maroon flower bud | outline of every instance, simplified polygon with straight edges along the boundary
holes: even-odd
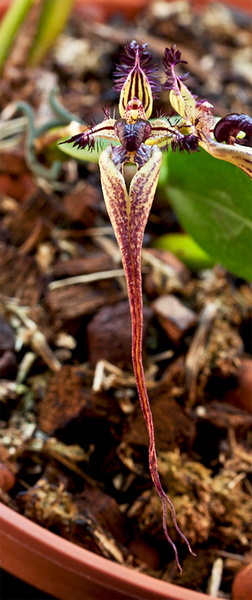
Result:
[[[240,131],[245,132],[245,136],[240,142],[241,144],[251,146],[252,144],[252,118],[246,114],[232,113],[227,115],[218,121],[214,129],[214,135],[217,141],[221,143],[225,142],[229,144],[239,143],[239,140],[237,137]]]

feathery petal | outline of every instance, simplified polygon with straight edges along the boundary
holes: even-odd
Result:
[[[123,117],[128,103],[136,97],[142,103],[147,119],[151,116],[153,103],[153,99],[161,89],[161,85],[156,75],[158,67],[153,64],[151,55],[147,49],[147,44],[138,44],[135,40],[126,45],[124,53],[120,65],[117,65],[115,73],[115,89],[120,92],[119,111],[121,116]]]
[[[174,45],[169,48],[166,48],[165,51],[163,61],[165,73],[167,78],[165,84],[163,85],[164,89],[169,90],[173,90],[178,93],[180,89],[179,86],[179,82],[184,80],[188,77],[188,73],[182,75],[182,76],[178,77],[175,72],[175,66],[180,63],[187,64],[187,61],[181,59],[181,51],[176,49],[176,45]]]
[[[87,148],[91,150],[95,147],[95,143],[101,138],[113,140],[118,141],[118,138],[115,132],[115,119],[107,119],[102,122],[86,128],[81,132],[62,142],[59,144],[69,143],[73,143],[73,147],[82,148]]]
[[[136,64],[136,58],[138,59],[140,67],[144,72],[148,80],[151,87],[153,98],[156,98],[161,89],[161,84],[157,76],[158,66],[154,64],[151,54],[147,49],[147,44],[142,44],[138,45],[134,39],[132,42],[127,44],[122,55],[120,64],[116,65],[116,69],[114,73],[115,81],[114,90],[121,91],[124,83],[130,73]]]

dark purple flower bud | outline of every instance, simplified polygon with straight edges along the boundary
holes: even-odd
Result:
[[[115,127],[115,131],[122,145],[126,150],[130,152],[138,150],[141,144],[145,142],[147,138],[151,135],[151,126],[149,122],[145,120],[141,119],[137,119],[135,123],[127,123],[126,119],[121,119],[116,122]]]
[[[121,59],[120,64],[116,65],[116,69],[114,73],[115,83],[114,89],[120,92],[129,74],[135,69],[143,71],[148,80],[152,93],[153,98],[156,98],[161,89],[161,84],[156,74],[158,70],[158,66],[153,64],[153,60],[151,55],[147,49],[147,44],[139,44],[134,40],[125,46]],[[132,96],[136,96],[141,100],[135,90]]]
[[[218,121],[214,129],[214,135],[217,141],[221,143],[225,142],[228,144],[241,143],[239,144],[250,146],[252,145],[252,118],[246,114],[232,113],[227,115]],[[245,133],[245,137],[237,140],[237,134],[241,131]]]
[[[176,45],[174,45],[167,49],[166,47],[163,60],[164,68],[167,78],[165,83],[163,87],[167,90],[172,90],[172,89],[176,90],[178,85],[178,79],[182,81],[186,79],[189,75],[187,72],[178,78],[175,74],[175,68],[177,64],[182,63],[187,64],[187,61],[181,59],[181,51],[176,49]]]

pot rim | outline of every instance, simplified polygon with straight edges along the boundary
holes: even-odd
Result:
[[[1,566],[8,572],[45,592],[53,595],[60,600],[82,600],[85,596],[95,600],[106,600],[105,594],[107,589],[109,600],[153,600],[154,596],[156,600],[215,600],[211,596],[158,580],[149,576],[135,571],[97,555],[49,531],[1,503]]]

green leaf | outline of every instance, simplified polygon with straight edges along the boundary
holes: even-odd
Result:
[[[171,233],[160,236],[155,240],[153,245],[154,247],[168,250],[177,256],[189,268],[195,271],[212,267],[214,263],[213,259],[198,245],[192,237],[184,233]]]
[[[10,4],[10,5],[0,24],[0,37],[1,41],[0,48],[0,69],[2,69],[6,58],[15,38],[15,36],[27,13],[32,4],[32,0],[16,0]]]
[[[65,27],[66,23],[70,16],[73,6],[73,0],[48,0],[43,3],[41,16],[39,21],[38,28],[34,42],[32,46],[29,58],[29,64],[34,67],[40,65],[49,49],[52,47],[57,37]]]
[[[248,176],[235,166],[212,157],[203,150],[198,153],[190,154],[170,153],[168,157],[168,175],[167,196],[173,207],[183,227],[194,239],[214,260],[236,275],[249,280],[252,278],[252,184]]]
[[[79,149],[81,148],[73,147],[73,143],[65,143],[60,146],[60,150],[69,156],[79,161],[90,162],[98,163],[99,158],[102,151],[108,146],[109,142],[108,140],[101,139],[97,140],[98,149],[95,148],[90,150],[89,148]]]

